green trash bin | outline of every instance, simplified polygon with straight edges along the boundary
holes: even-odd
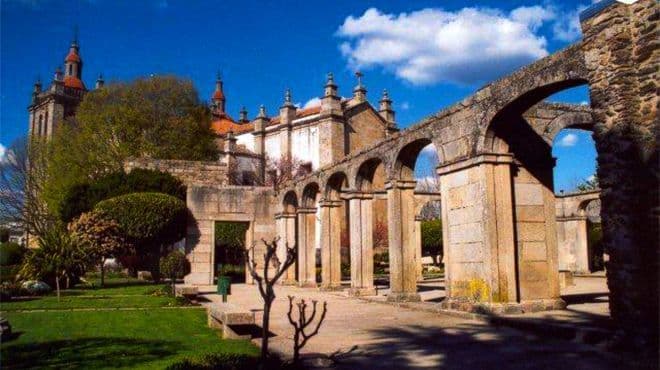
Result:
[[[227,276],[219,276],[218,279],[217,290],[218,294],[222,295],[223,299],[223,302],[226,302],[226,299],[227,295],[231,294],[231,277]]]

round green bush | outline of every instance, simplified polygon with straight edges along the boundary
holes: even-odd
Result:
[[[101,212],[107,217],[118,222],[121,233],[135,245],[142,245],[159,246],[173,243],[183,238],[185,234],[187,215],[186,204],[178,198],[162,193],[132,193],[112,198],[99,202],[94,209]]]
[[[25,247],[13,242],[6,242],[0,244],[0,265],[3,266],[16,265],[21,263],[27,251]]]
[[[185,201],[186,189],[182,182],[168,173],[155,170],[141,169],[135,169],[128,173],[121,171],[108,174],[90,183],[85,183],[74,185],[67,189],[63,200],[59,206],[59,212],[61,219],[65,222],[69,222],[83,213],[89,211],[99,202],[106,199],[135,192],[157,192],[167,194]]]

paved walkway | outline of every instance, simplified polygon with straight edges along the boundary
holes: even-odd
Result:
[[[347,297],[344,292],[319,292],[318,290],[284,286],[278,286],[276,290],[277,296],[271,317],[271,349],[285,356],[290,356],[292,349],[292,339],[293,331],[286,317],[288,306],[287,295],[328,302],[328,314],[318,336],[311,339],[302,351],[308,363],[318,368],[349,369],[463,369],[467,368],[480,369],[542,369],[546,368],[583,369],[614,369],[623,366],[619,361],[591,346],[553,338],[507,327],[491,325],[485,322],[452,316],[447,314],[427,312],[393,305]],[[262,303],[255,286],[238,284],[233,286],[229,302],[257,311],[257,324],[261,322]],[[430,283],[440,288],[435,290],[422,288],[422,295],[426,295],[431,305],[442,293],[441,282]],[[211,301],[220,301],[220,297],[213,293],[203,295]],[[569,290],[577,292],[588,287],[576,287]],[[208,287],[209,292],[215,287]]]

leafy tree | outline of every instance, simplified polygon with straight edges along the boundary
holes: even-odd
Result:
[[[581,192],[600,189],[599,188],[599,181],[597,177],[593,176],[576,185],[576,190]]]
[[[71,281],[78,278],[83,275],[89,262],[88,256],[72,236],[62,227],[54,227],[38,238],[39,248],[30,250],[23,263],[21,270],[21,275],[30,278],[41,280],[54,279],[57,293],[58,302],[60,298],[61,279],[66,279],[66,285],[67,289],[71,285]]]
[[[59,207],[58,213],[63,222],[69,222],[84,212],[90,211],[99,201],[117,196],[135,192],[156,192],[168,194],[185,201],[186,189],[182,182],[167,172],[145,169],[134,169],[129,174],[123,171],[113,172],[94,181],[74,185],[68,188]]]
[[[105,217],[116,221],[122,234],[130,244],[135,246],[136,254],[145,260],[156,282],[160,280],[159,262],[160,256],[165,250],[165,246],[181,240],[185,235],[188,211],[184,202],[177,198],[166,194],[158,193],[132,193],[104,200],[95,205],[95,211],[102,212]]]
[[[52,139],[53,145],[52,155],[48,168],[49,179],[45,197],[51,209],[57,210],[64,197],[65,190],[77,184],[89,182],[112,172],[122,171],[124,160],[133,157],[144,157],[164,159],[195,160],[216,160],[218,153],[214,141],[215,137],[210,127],[210,112],[200,99],[191,82],[168,76],[137,79],[129,83],[114,83],[86,94],[71,122],[59,126]]]
[[[238,222],[215,222],[215,242],[217,261],[224,264],[228,264],[239,265],[243,264],[243,260],[245,248],[245,238],[248,226],[248,223]]]
[[[0,243],[4,243],[9,241],[10,235],[10,230],[7,228],[2,227],[1,229],[0,227]]]
[[[434,265],[438,266],[439,262],[437,256],[443,254],[442,222],[443,221],[437,219],[433,220],[422,221],[421,228],[422,238],[422,253],[425,255],[432,255]]]
[[[160,271],[166,276],[170,278],[172,290],[172,294],[176,293],[175,292],[175,287],[176,279],[180,279],[190,272],[190,264],[183,253],[178,250],[174,250],[165,256],[160,259]]]
[[[118,223],[116,221],[104,216],[101,212],[91,212],[83,213],[83,214],[69,224],[68,228],[70,232],[83,246],[90,259],[98,263],[101,273],[101,286],[104,286],[104,267],[106,259],[120,255],[129,249],[123,237],[120,232]]]

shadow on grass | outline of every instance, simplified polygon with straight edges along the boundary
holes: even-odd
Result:
[[[84,338],[72,340],[60,340],[35,343],[18,344],[3,346],[2,351],[2,369],[34,369],[51,368],[88,369],[112,367],[132,367],[142,363],[159,360],[167,356],[175,355],[181,347],[180,343],[160,340],[141,340],[121,337],[113,338]]]

